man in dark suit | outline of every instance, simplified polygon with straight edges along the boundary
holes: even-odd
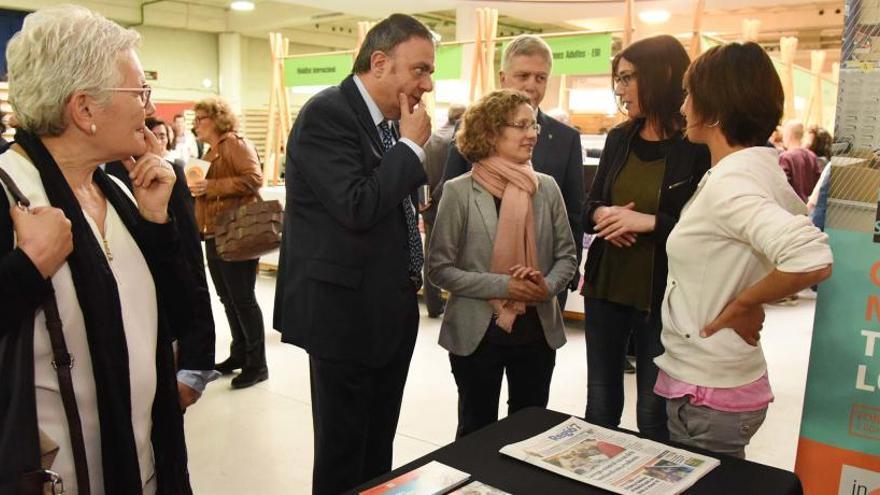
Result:
[[[502,68],[499,72],[501,87],[520,90],[528,94],[537,113],[536,121],[542,127],[532,155],[532,163],[535,170],[552,176],[560,187],[568,214],[569,222],[575,242],[579,266],[582,254],[583,234],[581,223],[581,211],[584,192],[582,151],[580,137],[576,130],[563,124],[542,112],[539,106],[544,97],[552,67],[552,53],[548,45],[541,38],[531,35],[520,35],[508,44],[502,57]],[[444,182],[469,171],[471,166],[453,145],[448,156],[445,169]],[[580,276],[576,273],[569,285],[569,290],[577,290]],[[563,290],[558,296],[561,307],[564,311],[567,292]]]
[[[286,215],[276,291],[274,327],[282,332],[282,339],[309,352],[314,438],[313,493],[338,494],[389,470],[404,386],[416,338],[419,316],[416,293],[420,286],[423,254],[417,227],[417,213],[409,197],[426,181],[423,146],[431,134],[430,120],[421,103],[423,93],[433,90],[434,44],[431,32],[414,18],[396,13],[370,29],[357,55],[352,74],[339,85],[320,92],[302,107],[289,138],[286,165]]]

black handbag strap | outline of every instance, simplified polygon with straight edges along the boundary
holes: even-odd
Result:
[[[62,329],[62,325],[53,287],[51,295],[44,304],[44,312],[53,354],[52,366],[56,371],[63,404],[68,425],[77,480],[78,493],[85,495],[90,495],[89,472],[81,421],[75,396],[71,372],[74,364],[74,359],[68,350]]]
[[[0,179],[10,192],[18,206],[25,208],[30,207],[30,201],[21,191],[17,185],[4,169],[0,168]]]
[[[82,427],[74,390],[71,371],[74,364],[74,357],[69,353],[63,333],[62,324],[53,287],[49,281],[51,296],[47,298],[43,307],[52,348],[53,356],[52,366],[56,371],[59,387],[69,431],[77,481],[78,492],[82,495],[90,495],[90,488],[88,464]],[[0,167],[0,179],[12,195],[19,207],[26,208],[30,206],[30,201],[26,198],[12,178]],[[43,483],[52,482],[49,478]]]

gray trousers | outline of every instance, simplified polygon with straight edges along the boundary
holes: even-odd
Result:
[[[708,407],[692,405],[688,396],[675,399],[667,399],[666,407],[668,418],[668,425],[671,441],[700,448],[716,453],[745,459],[745,447],[766,418],[767,407],[757,411],[739,412],[729,412],[716,410]]]

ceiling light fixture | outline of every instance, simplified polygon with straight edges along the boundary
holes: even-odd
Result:
[[[666,10],[647,10],[639,12],[638,16],[641,21],[647,24],[659,24],[667,22],[671,16],[670,12]]]
[[[247,0],[236,0],[231,2],[229,6],[231,10],[238,11],[252,11],[255,9],[255,5],[253,1]]]

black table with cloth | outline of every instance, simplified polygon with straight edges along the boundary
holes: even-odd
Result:
[[[369,482],[358,487],[350,493],[357,493],[387,481],[435,460],[470,474],[472,481],[480,481],[516,495],[547,494],[561,495],[572,494],[605,494],[611,492],[573,480],[499,453],[503,446],[521,441],[543,432],[568,419],[571,415],[538,408],[527,408]],[[718,456],[708,452],[688,447],[680,447],[688,450],[721,459],[721,465],[715,468],[684,493],[689,494],[721,495],[726,494],[748,494],[799,495],[803,493],[799,479],[791,472],[757,463],[725,456]],[[636,435],[637,433],[621,430]]]

